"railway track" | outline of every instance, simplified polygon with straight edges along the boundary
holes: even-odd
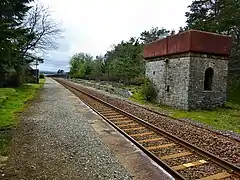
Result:
[[[176,179],[199,179],[203,180],[222,179],[240,179],[240,168],[213,155],[181,139],[162,130],[155,126],[148,123],[143,120],[120,109],[88,93],[83,91],[74,85],[63,80],[55,79],[61,84],[71,91],[103,118],[126,137],[130,140],[170,174]]]

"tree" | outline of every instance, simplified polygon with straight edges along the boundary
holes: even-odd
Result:
[[[57,72],[58,75],[63,75],[64,74],[64,70],[59,69]]]
[[[178,33],[181,33],[185,31],[186,29],[187,28],[184,29],[183,27],[179,27]]]
[[[92,71],[91,78],[96,80],[100,80],[103,75],[105,72],[105,68],[104,57],[101,55],[97,56],[96,56],[95,60],[92,61]]]
[[[21,54],[22,52],[23,56],[32,57],[31,53],[34,53],[45,52],[56,48],[57,46],[56,40],[59,38],[62,31],[59,27],[59,23],[58,25],[51,17],[49,13],[49,10],[42,5],[40,4],[35,4],[28,12],[24,22],[23,23],[23,27],[27,29],[29,29],[27,36],[21,49]]]
[[[144,62],[142,56],[142,44],[140,44],[136,38],[130,38],[130,40],[126,42],[122,41],[122,42],[114,46],[113,45],[113,49],[105,54],[107,71],[109,78],[113,80],[121,81],[128,84],[130,80],[138,76],[141,76],[144,72]]]
[[[73,77],[84,78],[89,78],[97,80],[104,80],[115,81],[127,84],[133,83],[139,85],[144,83],[145,66],[145,62],[143,59],[143,48],[144,44],[170,35],[174,35],[176,31],[172,30],[171,32],[165,29],[152,28],[151,30],[142,32],[140,37],[132,37],[127,41],[122,41],[119,43],[112,46],[111,50],[108,50],[104,56],[98,56],[94,59],[88,55],[84,53],[78,53],[71,57],[70,62],[70,72]]]
[[[240,23],[239,19],[240,15],[240,0],[194,0],[189,7],[189,12],[186,12],[187,21],[187,29],[195,29],[223,34],[231,35],[233,39],[234,44],[231,56],[230,68],[235,68],[239,66],[240,68]]]
[[[91,74],[92,70],[92,66],[91,66],[93,58],[90,54],[82,53],[77,53],[71,57],[69,62],[70,66],[70,73],[73,77],[82,78],[89,78],[89,77]]]
[[[19,50],[19,46],[21,39],[21,37],[25,35],[26,34],[28,30],[22,27],[21,25],[26,14],[31,7],[27,4],[32,1],[30,0],[1,0],[0,3],[1,10],[0,13],[0,61],[1,59],[0,67],[0,87],[3,86],[7,85],[10,79],[9,77],[13,75],[16,71],[15,67],[16,68],[20,66],[18,64],[22,65],[21,64],[21,58],[22,58],[18,50]]]
[[[192,2],[192,4],[188,7],[190,10],[190,12],[186,12],[187,22],[189,28],[197,28],[201,30],[203,30],[214,31],[214,32],[218,31],[217,22],[217,17],[219,16],[220,10],[220,1],[218,0],[196,0]]]
[[[173,28],[173,30],[171,30],[170,35],[172,36],[176,34],[176,32]]]
[[[148,31],[146,31],[146,30],[140,34],[140,38],[143,42],[144,44],[149,43],[158,39],[161,39],[166,37],[170,35],[170,31],[165,29],[165,28],[158,29],[160,28],[157,27],[153,27]]]
[[[0,86],[7,85],[10,81],[14,80],[15,83],[9,83],[15,86],[19,86],[24,81],[23,77],[25,69],[29,66],[29,64],[35,61],[39,62],[43,62],[43,59],[39,57],[41,52],[50,50],[55,47],[57,37],[61,32],[57,25],[51,18],[48,12],[44,7],[37,4],[33,5],[33,7],[29,4],[33,0],[2,0],[0,3],[1,10],[0,15],[1,20],[0,23],[0,61],[1,59],[0,68],[1,73],[0,78]]]

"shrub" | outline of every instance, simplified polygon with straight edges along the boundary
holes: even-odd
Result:
[[[153,83],[150,79],[146,78],[144,81],[144,83],[142,87],[142,94],[144,98],[144,100],[148,101],[152,101],[156,100],[157,94],[157,92],[156,91]]]
[[[144,84],[144,80],[145,80],[144,76],[140,76],[136,77],[130,80],[130,84],[133,85],[135,85],[139,86],[143,84]]]
[[[27,75],[25,78],[25,83],[36,83],[37,80],[35,76],[33,76]]]
[[[44,74],[40,74],[39,78],[42,79],[46,78],[45,77]]]

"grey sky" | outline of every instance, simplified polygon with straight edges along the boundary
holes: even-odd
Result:
[[[185,13],[187,10],[187,6],[191,4],[192,0],[100,0],[39,0],[44,4],[50,7],[51,13],[53,17],[56,21],[60,22],[63,29],[63,39],[60,40],[58,49],[45,55],[45,63],[39,66],[41,70],[51,70],[55,71],[61,69],[68,70],[68,63],[69,59],[74,53],[81,52],[89,53],[94,56],[105,53],[112,45],[118,43],[122,40],[129,40],[130,37],[138,37],[143,30],[148,30],[152,27],[163,27],[170,30],[173,29],[177,30],[181,26],[185,25],[186,18],[185,17]]]

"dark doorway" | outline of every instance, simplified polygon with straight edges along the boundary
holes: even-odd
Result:
[[[212,68],[207,68],[205,72],[204,88],[204,90],[212,90],[212,88],[213,76],[214,72]]]

